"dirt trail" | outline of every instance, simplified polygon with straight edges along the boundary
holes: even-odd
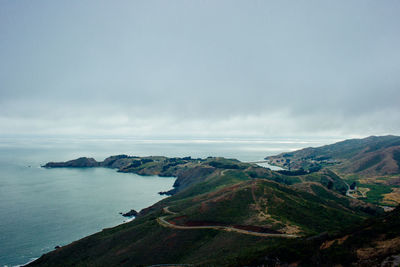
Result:
[[[256,236],[265,237],[273,237],[290,238],[294,238],[298,237],[297,235],[283,234],[263,233],[245,230],[227,226],[216,226],[212,225],[208,226],[185,226],[177,225],[169,223],[166,219],[169,215],[165,215],[167,216],[162,216],[157,218],[157,222],[162,226],[177,229],[189,230],[198,229],[207,229],[222,230],[232,232],[234,232]],[[169,207],[165,207],[164,206],[163,211],[171,215],[175,215],[178,214],[169,210]]]
[[[164,212],[172,215],[176,215],[178,213],[170,211],[168,206],[164,207],[163,210]]]

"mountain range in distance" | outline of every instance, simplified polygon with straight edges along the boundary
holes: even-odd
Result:
[[[275,266],[279,265],[306,266],[356,265],[361,266],[397,266],[400,262],[400,214],[398,209],[400,182],[400,136],[383,136],[349,140],[321,147],[304,149],[265,158],[272,164],[283,167],[284,171],[275,171],[253,164],[231,159],[210,157],[205,159],[154,157],[112,156],[99,163],[92,158],[83,158],[61,163],[48,162],[44,167],[49,168],[76,167],[103,167],[114,168],[121,172],[131,172],[144,175],[176,176],[174,189],[164,193],[170,196],[151,206],[140,211],[134,221],[108,229],[61,247],[39,258],[27,266],[142,266],[164,264],[179,266],[186,264],[197,266]]]

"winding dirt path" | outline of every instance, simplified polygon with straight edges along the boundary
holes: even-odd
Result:
[[[178,213],[170,211],[168,206],[164,207],[163,210],[164,212],[172,215],[176,215]]]
[[[207,229],[222,230],[230,232],[234,232],[256,236],[265,237],[270,237],[291,238],[295,238],[299,236],[295,235],[287,234],[282,234],[264,233],[245,230],[232,227],[228,226],[212,226],[214,225],[206,226],[185,226],[177,225],[169,223],[166,219],[169,215],[165,215],[167,216],[162,216],[157,218],[157,222],[162,226],[177,229],[189,230],[198,229]],[[175,215],[178,214],[169,210],[169,207],[165,207],[164,206],[163,211],[171,215]]]

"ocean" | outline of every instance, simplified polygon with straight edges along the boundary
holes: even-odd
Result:
[[[112,169],[96,168],[74,169],[70,168],[58,169],[47,169],[39,167],[50,161],[64,161],[83,156],[92,157],[99,161],[111,155],[123,154],[141,156],[160,155],[174,157],[190,156],[195,157],[222,156],[248,162],[262,160],[265,156],[312,146],[318,146],[338,141],[333,139],[297,139],[241,140],[233,139],[203,140],[152,140],[97,138],[2,138],[0,140],[0,266],[14,266],[26,263],[59,246],[65,245],[73,241],[102,230],[123,223],[127,220],[118,213],[134,209],[138,211],[164,198],[156,193],[171,189],[176,178],[170,177],[144,176],[128,173],[119,173]]]

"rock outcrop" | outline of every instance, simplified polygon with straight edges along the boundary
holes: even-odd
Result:
[[[48,168],[56,168],[69,167],[78,168],[93,167],[97,167],[101,164],[94,159],[92,158],[82,157],[77,159],[64,162],[50,162],[46,164],[43,166],[41,167]]]
[[[136,210],[132,209],[130,211],[126,213],[122,213],[122,216],[126,217],[130,217],[137,216],[138,212]]]

